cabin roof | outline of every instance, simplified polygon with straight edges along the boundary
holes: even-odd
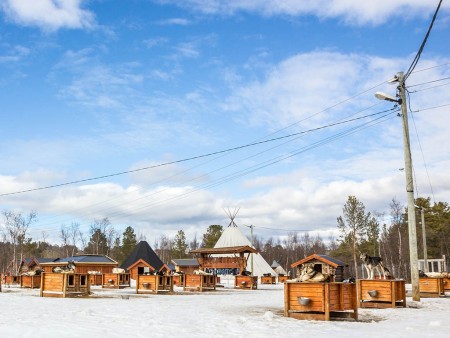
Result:
[[[21,263],[21,267],[23,265],[25,265],[29,267],[31,266],[33,262],[36,264],[46,263],[55,261],[58,258],[42,258],[35,257],[31,258],[24,258]]]
[[[209,248],[203,248],[190,251],[190,253],[197,254],[223,254],[244,253],[257,253],[257,250],[249,246],[233,246],[235,247],[231,247]]]
[[[82,255],[77,255],[69,257],[63,258],[59,258],[55,260],[49,262],[43,263],[41,264],[55,264],[68,263],[69,261],[73,261],[77,264],[110,264],[117,265],[118,263],[114,260],[107,256],[103,255],[88,254],[84,254]]]
[[[121,267],[127,270],[131,267],[135,265],[135,263],[141,260],[145,262],[155,270],[160,271],[165,265],[154,251],[146,241],[142,241],[137,244],[135,248],[121,265]]]
[[[55,261],[59,259],[60,258],[35,258],[35,260],[39,263],[46,263]]]
[[[186,267],[194,266],[197,267],[199,266],[198,260],[196,259],[172,259],[171,261],[175,266]]]
[[[292,264],[291,263],[291,267],[295,267],[299,265],[310,261],[315,259],[327,264],[336,268],[340,266],[346,266],[347,264],[335,258],[333,258],[327,255],[321,254],[314,254],[307,257]]]

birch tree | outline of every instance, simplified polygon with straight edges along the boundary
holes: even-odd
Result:
[[[358,272],[357,255],[358,247],[366,233],[368,220],[370,216],[370,213],[366,215],[364,204],[358,200],[355,196],[349,196],[347,201],[343,209],[343,216],[339,216],[337,219],[338,227],[341,234],[341,242],[347,243],[350,247],[352,251],[356,279],[360,278]]]

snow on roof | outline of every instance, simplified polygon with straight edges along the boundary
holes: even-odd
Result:
[[[59,258],[55,260],[50,262],[51,263],[68,263],[69,261],[73,261],[78,264],[83,263],[96,263],[117,264],[117,262],[107,256],[103,255],[88,254],[84,254],[82,255],[77,255],[69,257],[63,258]]]
[[[184,267],[190,266],[194,266],[198,267],[199,265],[197,259],[172,259],[173,264],[177,266]]]

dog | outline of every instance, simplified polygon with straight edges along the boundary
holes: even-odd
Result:
[[[57,273],[74,273],[76,266],[75,262],[72,260],[68,262],[69,263],[65,266],[59,267],[54,267],[52,268],[52,272]]]
[[[390,276],[390,272],[383,264],[383,260],[381,257],[371,256],[365,253],[361,253],[360,257],[363,262],[366,269],[368,275],[368,279],[374,279],[374,274],[375,270],[377,270],[379,275],[384,277],[385,280],[386,278]]]
[[[323,274],[320,272],[315,270],[314,267],[314,263],[306,263],[301,265],[300,272],[300,276],[296,279],[300,282],[324,282],[329,281],[331,276],[327,274]]]

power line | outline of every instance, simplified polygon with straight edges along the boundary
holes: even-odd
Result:
[[[442,64],[441,64],[425,68],[419,70],[415,70],[411,73],[413,74],[414,72],[414,74],[433,69],[443,67],[449,65],[450,65],[450,62]]]
[[[195,193],[209,188],[213,188],[217,186],[259,170],[300,154],[336,140],[355,132],[373,125],[383,122],[382,119],[394,113],[390,108],[387,113],[372,120],[321,140],[320,140],[302,148],[295,152],[285,155],[281,155],[276,157],[227,175],[211,183],[207,183],[200,185],[196,188],[173,197],[167,198],[164,200],[159,200],[134,209],[129,209],[125,212],[116,212],[111,214],[107,217],[125,217],[128,213],[155,207],[165,204],[169,202],[185,198]],[[152,195],[159,193],[158,191]]]
[[[450,85],[450,81],[449,83],[447,83],[439,85],[434,86],[421,89],[417,90],[409,91],[409,93],[416,93],[428,90],[437,88],[442,87],[449,85]]]
[[[445,104],[437,106],[436,106],[425,108],[420,109],[412,110],[412,112],[418,112],[428,110],[436,109],[448,106],[450,106],[450,102],[449,104]]]
[[[73,181],[52,185],[30,189],[7,193],[0,194],[0,197],[19,194],[36,191],[48,189],[80,183],[111,177],[157,168],[170,165],[194,160],[211,156],[225,153],[267,143],[284,139],[316,131],[350,122],[371,116],[372,116],[386,112],[388,110],[376,113],[365,116],[352,119],[323,126],[300,132],[269,139],[252,143],[205,154],[195,156],[183,159],[163,163],[151,166],[125,171],[79,180]],[[393,108],[389,110],[395,109]]]
[[[438,79],[425,82],[417,84],[409,85],[406,87],[409,88],[419,86],[426,84],[438,82],[450,79],[450,77],[446,77],[444,78]]]
[[[422,146],[420,140],[419,134],[417,128],[417,126],[415,122],[414,114],[411,112],[412,119],[416,135],[419,147],[421,153],[424,166],[428,180],[429,185],[430,187],[431,193],[433,197],[433,201],[435,202],[435,199],[434,192],[430,177],[427,164],[425,158],[425,157]]]
[[[429,27],[424,39],[416,55],[409,68],[406,72],[403,79],[403,84],[413,71],[417,64],[420,58],[427,41],[428,38],[430,34],[434,23],[440,8],[442,1],[443,0],[440,0],[432,19],[432,20]]]

